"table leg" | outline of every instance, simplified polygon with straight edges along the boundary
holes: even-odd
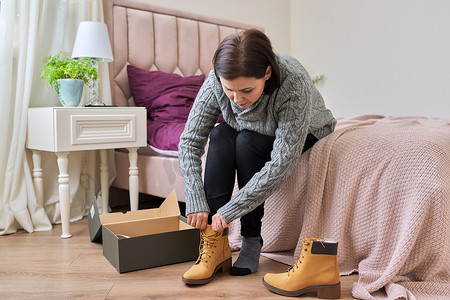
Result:
[[[102,213],[109,213],[109,172],[107,158],[107,150],[105,149],[101,149],[100,152],[101,163],[100,164],[101,188],[102,198]]]
[[[137,165],[137,147],[133,147],[131,148],[127,148],[129,152],[129,183],[130,201],[130,205],[131,211],[133,211],[138,210],[139,190],[138,168]]]
[[[59,171],[58,181],[59,185],[59,195],[61,215],[62,231],[61,238],[69,238],[73,235],[70,234],[70,192],[68,168],[68,158],[69,152],[57,152],[57,160]]]
[[[43,201],[43,170],[41,166],[41,156],[42,158],[41,152],[36,150],[32,150],[33,172],[33,181],[36,194],[36,199],[38,204],[43,206],[44,202]]]

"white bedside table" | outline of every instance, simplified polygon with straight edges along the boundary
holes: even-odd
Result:
[[[43,183],[42,179],[43,171],[41,167],[41,151],[56,152],[59,171],[58,180],[62,227],[62,238],[70,238],[70,196],[68,166],[68,156],[71,151],[100,150],[101,164],[100,163],[101,175],[102,205],[107,211],[109,196],[107,149],[128,148],[130,165],[129,170],[129,186],[131,210],[138,210],[138,182],[137,148],[147,145],[146,126],[146,109],[138,107],[39,107],[28,109],[28,123],[27,148],[32,150],[33,164],[33,180],[38,200],[43,204]]]

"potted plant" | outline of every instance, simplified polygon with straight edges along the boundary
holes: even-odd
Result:
[[[90,80],[96,80],[98,76],[97,70],[92,63],[92,60],[88,58],[84,58],[73,60],[66,57],[62,57],[61,52],[53,56],[44,57],[44,67],[41,73],[41,78],[45,80],[48,86],[50,86],[55,89],[63,106],[78,106],[82,95],[84,84],[88,84]]]

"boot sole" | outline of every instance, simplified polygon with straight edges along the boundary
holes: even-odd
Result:
[[[340,298],[341,292],[340,286],[340,282],[336,284],[332,285],[322,285],[310,286],[299,290],[293,291],[288,291],[277,288],[267,283],[263,277],[263,284],[271,291],[280,295],[293,297],[302,295],[306,293],[311,293],[315,292],[317,294],[317,298],[324,299],[336,299]]]
[[[229,258],[223,262],[218,265],[211,276],[207,278],[197,279],[191,279],[183,277],[182,276],[182,281],[187,284],[194,285],[198,285],[205,284],[211,282],[214,278],[215,274],[219,271],[223,273],[228,272],[231,268],[232,262],[232,258]]]

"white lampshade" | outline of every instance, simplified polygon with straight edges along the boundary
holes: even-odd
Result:
[[[94,59],[101,62],[108,62],[113,61],[113,57],[109,38],[107,29],[106,24],[100,22],[90,21],[80,22],[78,29],[76,38],[72,54],[72,58],[82,58],[86,57]]]

